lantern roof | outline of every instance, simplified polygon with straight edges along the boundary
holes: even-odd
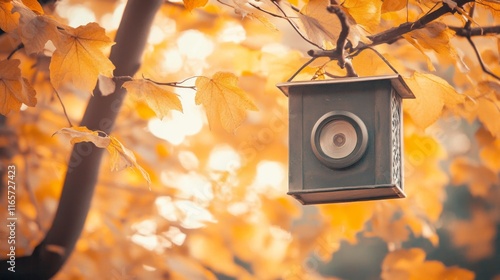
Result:
[[[400,75],[396,74],[386,75],[363,77],[350,77],[334,79],[325,80],[303,81],[296,81],[280,83],[276,85],[287,97],[289,94],[289,89],[295,86],[318,85],[340,84],[343,83],[351,83],[372,81],[385,80],[390,80],[392,86],[401,97],[402,98],[408,98],[413,99],[415,97],[411,90]]]

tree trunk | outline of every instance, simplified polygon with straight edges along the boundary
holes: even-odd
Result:
[[[69,162],[65,180],[59,204],[53,223],[42,242],[36,247],[30,256],[16,258],[15,273],[8,271],[9,264],[4,260],[0,261],[0,279],[49,279],[59,271],[72,252],[83,228],[91,202],[97,180],[103,149],[97,148],[92,143],[79,143],[74,146]],[[149,32],[155,15],[161,5],[162,0],[129,0],[125,9],[123,17],[116,35],[115,44],[111,51],[110,58],[116,67],[114,76],[133,76],[139,68]],[[100,130],[110,134],[126,93],[118,83],[114,94],[102,97],[97,86],[87,106],[81,125],[93,130]]]

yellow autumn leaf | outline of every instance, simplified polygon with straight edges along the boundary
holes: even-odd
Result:
[[[6,1],[1,1],[0,4],[0,29],[1,29],[7,32],[10,32],[16,29],[18,24],[19,19],[19,15],[17,14],[13,14],[11,11],[13,7],[13,5],[10,1],[4,2]]]
[[[104,55],[103,50],[108,47],[114,44],[105,34],[104,29],[96,23],[90,23],[76,28],[67,27],[61,32],[64,36],[58,42],[54,42],[56,45],[56,50],[53,55],[50,65],[50,78],[55,88],[58,88],[66,83],[70,83],[77,88],[91,93],[97,82],[99,74],[107,76],[112,76],[112,72],[115,68],[111,61]]]
[[[39,15],[24,5],[16,3],[12,11],[20,14],[19,29],[20,38],[24,45],[26,52],[29,54],[35,53],[43,51],[46,43],[49,40],[56,42],[59,37],[59,34],[57,28],[57,22],[49,16]]]
[[[449,231],[451,234],[451,240],[452,244],[459,248],[463,249],[465,257],[471,261],[478,261],[484,259],[493,255],[495,251],[495,240],[497,236],[497,226],[494,217],[487,211],[478,207],[478,208],[471,210],[471,214],[469,220],[456,220],[448,224]],[[454,278],[458,280],[463,278]]]
[[[110,143],[106,149],[107,149],[111,156],[110,160],[111,162],[111,171],[120,171],[128,167],[132,167],[138,170],[141,174],[147,181],[148,183],[152,183],[150,177],[146,170],[140,166],[137,162],[133,152],[123,146],[124,145],[114,137],[109,135]]]
[[[128,81],[123,84],[123,87],[126,88],[127,92],[137,98],[146,102],[148,105],[156,114],[160,119],[166,116],[170,110],[174,110],[183,111],[181,103],[177,94],[165,89],[161,86],[153,83],[147,80],[138,80]]]
[[[357,239],[356,235],[364,228],[366,223],[373,215],[376,204],[372,202],[360,202],[362,203],[342,204],[335,204],[321,205],[319,208],[322,214],[327,217],[334,217],[329,219],[329,223],[332,228],[342,228],[342,237],[351,243],[355,243]],[[349,213],[349,215],[343,214],[345,213]]]
[[[499,179],[496,173],[489,169],[483,166],[477,164],[463,157],[459,157],[454,160],[450,166],[450,172],[452,176],[452,183],[455,185],[467,185],[470,191],[473,196],[484,197],[488,197],[490,194],[492,188],[499,183]]]
[[[478,4],[488,10],[491,14],[492,15],[496,17],[500,16],[500,4],[498,1],[492,0],[477,0]]]
[[[455,267],[447,267],[442,263],[438,261],[425,261],[426,255],[423,249],[419,248],[412,248],[410,249],[402,249],[391,252],[384,259],[382,265],[382,271],[381,278],[384,280],[399,280],[403,279],[410,280],[425,279],[430,280],[453,279],[457,279],[470,280],[474,279],[474,273],[468,270]]]
[[[184,5],[188,11],[191,11],[196,8],[205,6],[208,2],[208,0],[183,0]]]
[[[450,40],[454,35],[454,31],[448,28],[447,25],[441,22],[431,22],[423,28],[414,30],[413,31],[403,35],[403,37],[407,40],[424,54],[425,54],[425,50],[432,50],[443,57],[448,59],[452,59],[456,58],[456,52],[454,48],[450,45]]]
[[[500,122],[497,121],[500,116],[500,93],[499,95],[500,86],[498,83],[492,82],[481,82],[477,84],[476,92],[472,99],[476,109],[478,118],[491,133],[493,135],[500,138]]]
[[[488,131],[483,127],[476,132],[476,138],[482,147],[480,153],[480,157],[484,165],[494,172],[500,172],[500,138],[496,138]]]
[[[29,106],[35,106],[37,101],[35,95],[37,94],[27,80],[21,77],[21,70],[19,69],[20,61],[21,60],[14,59],[10,60],[4,60],[0,61],[0,114],[6,115],[8,113],[12,110],[18,111],[23,103]]]
[[[356,23],[361,25],[368,30],[372,29],[379,25],[380,21],[382,1],[364,0],[347,0],[338,2],[342,2],[342,6],[346,9],[349,15],[354,19]]]
[[[408,1],[406,0],[384,0],[381,7],[381,13],[391,12],[398,11],[402,9],[408,5]]]
[[[417,126],[425,128],[434,123],[441,115],[442,111],[445,106],[451,108],[463,102],[464,97],[456,92],[454,88],[443,79],[434,75],[415,72],[412,77],[404,79],[416,97],[415,99],[409,99],[405,100],[404,107],[405,111],[409,114]]]
[[[22,3],[27,7],[36,13],[40,15],[44,14],[44,11],[42,7],[38,1],[36,0],[22,0]]]
[[[93,131],[84,126],[79,127],[63,128],[57,131],[54,135],[60,134],[70,136],[70,144],[74,144],[82,142],[91,142],[100,148],[107,148],[111,142],[108,136],[100,136],[98,131]]]
[[[217,72],[211,79],[206,77],[198,77],[195,84],[197,89],[195,100],[197,105],[204,105],[209,123],[212,126],[217,119],[221,122],[222,126],[226,131],[231,132],[235,130],[243,121],[246,117],[246,110],[257,110],[257,108],[249,98],[247,93],[238,87],[238,78],[233,74],[225,72]]]
[[[406,250],[402,249],[394,251],[388,254],[384,259],[382,265],[382,269],[381,278],[385,280],[409,279],[412,267],[425,261],[425,252],[421,249],[414,248]]]
[[[329,4],[329,0],[311,0],[304,6],[298,16],[300,20],[301,29],[303,29],[309,39],[317,44],[322,45],[326,48],[331,48],[336,45],[337,40],[341,30],[341,25],[337,15],[329,12],[326,9]],[[351,28],[348,37],[354,47],[359,43],[361,36],[360,32],[356,27],[356,21],[348,14],[346,14],[348,18],[348,23]]]
[[[91,142],[100,148],[105,148],[110,154],[111,171],[120,171],[126,168],[131,167],[136,168],[147,181],[148,183],[152,183],[149,174],[137,162],[133,152],[126,148],[114,136],[101,136],[98,131],[93,131],[83,126],[79,127],[63,128],[54,133],[54,135],[61,134],[69,136],[72,144],[83,142]]]

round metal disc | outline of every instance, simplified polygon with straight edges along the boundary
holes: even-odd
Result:
[[[356,147],[358,138],[357,135],[356,130],[352,124],[346,121],[342,120],[333,120],[324,126],[320,132],[319,138],[319,142],[321,149],[324,153],[326,155],[334,159],[339,159],[344,158],[351,154]]]

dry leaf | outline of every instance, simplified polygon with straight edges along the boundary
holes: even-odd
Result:
[[[111,164],[111,171],[120,171],[126,168],[131,167],[136,168],[147,181],[150,185],[151,180],[149,175],[145,169],[140,166],[137,162],[133,152],[126,148],[114,137],[110,135],[110,144],[106,148],[112,157],[110,158]]]
[[[27,7],[33,11],[40,15],[44,14],[44,11],[42,7],[38,1],[36,0],[22,0],[22,3]]]
[[[196,8],[200,7],[204,7],[208,2],[208,0],[183,0],[184,5],[188,11],[191,11]]]
[[[234,74],[223,72],[217,72],[212,78],[202,77],[197,78],[196,83],[197,91],[195,101],[197,105],[202,104],[205,108],[209,124],[213,124],[218,119],[221,123],[223,128],[229,132],[233,132],[243,121],[246,117],[246,110],[257,110],[257,108],[249,98],[247,93],[237,86],[238,79]]]
[[[408,5],[408,4],[407,0],[384,0],[381,7],[381,11],[382,13],[398,11],[402,9]]]
[[[352,17],[354,22],[360,25],[369,30],[379,25],[380,21],[382,1],[364,0],[347,0],[342,2],[342,6],[347,10],[348,14]]]
[[[70,138],[70,144],[74,144],[82,142],[90,142],[94,143],[97,147],[102,148],[107,148],[110,143],[110,139],[107,137],[99,135],[99,132],[90,130],[85,127],[73,127],[69,128],[63,128],[54,133],[54,135],[59,134],[68,135]]]
[[[170,110],[177,110],[181,112],[183,111],[181,102],[178,96],[174,93],[170,91],[165,89],[161,86],[153,83],[149,81],[140,79],[142,80],[139,80],[128,81],[123,84],[123,87],[126,88],[129,93],[133,95],[137,98],[145,101],[148,105],[156,114],[160,119],[166,116]]]
[[[21,72],[19,68],[20,61],[16,59],[6,60],[0,61],[0,100],[2,100],[0,107],[0,114],[7,115],[11,110],[18,111],[23,103],[29,106],[35,106],[37,101],[35,97],[36,93],[27,80],[21,77]]]
[[[55,20],[48,16],[43,15],[39,15],[22,4],[16,3],[12,11],[20,14],[19,29],[20,37],[28,54],[38,53],[43,51],[44,47],[48,40],[57,41],[60,35],[57,29],[58,24]]]
[[[74,144],[82,142],[91,142],[100,148],[106,148],[110,154],[111,170],[114,171],[120,171],[126,168],[131,167],[136,168],[147,181],[149,184],[151,181],[149,175],[136,161],[134,154],[128,149],[123,146],[115,137],[109,136],[100,136],[99,132],[90,130],[85,127],[73,127],[69,128],[63,128],[53,134],[63,134],[68,135],[71,139],[71,143]]]
[[[425,252],[419,248],[413,248],[409,249],[402,249],[391,252],[385,258],[382,265],[382,280],[400,280],[404,279],[409,280],[413,280],[422,279],[431,280],[454,279],[473,280],[475,275],[471,271],[454,267],[447,268],[444,264],[438,261],[425,261]]]
[[[0,4],[0,29],[1,29],[7,32],[10,32],[16,29],[18,24],[19,19],[19,15],[11,13],[12,7],[13,9],[13,4],[10,2],[1,1]]]
[[[483,127],[476,132],[476,138],[481,145],[480,157],[484,165],[492,171],[497,173],[500,172],[500,139],[495,137],[488,131]]]
[[[470,220],[460,220],[454,221],[448,225],[452,243],[456,246],[465,249],[465,256],[472,261],[478,261],[494,254],[495,243],[495,239],[497,235],[497,227],[494,218],[484,210],[479,208],[472,210],[472,214]],[[459,280],[463,278],[455,278]]]
[[[424,74],[416,72],[411,78],[406,78],[405,80],[409,87],[410,87],[416,98],[405,100],[404,107],[405,111],[409,114],[415,123],[421,128],[425,128],[434,123],[441,115],[444,106],[452,108],[465,100],[463,96],[458,94],[453,87],[449,85],[446,81],[441,78],[431,74]]]
[[[341,30],[341,25],[337,15],[334,14],[327,11],[327,7],[329,4],[329,0],[310,0],[298,15],[302,28],[305,32],[308,38],[309,39],[317,44],[322,45],[327,48],[331,48],[336,45],[337,40]],[[349,27],[351,26],[348,38],[351,42],[353,46],[357,46],[361,38],[361,35],[359,31],[356,27],[356,21],[347,13]]]
[[[425,55],[425,50],[432,50],[443,57],[450,59],[456,59],[457,55],[455,50],[450,44],[450,39],[454,36],[455,32],[449,29],[444,23],[440,22],[431,22],[423,28],[414,30],[402,36],[418,49]]]
[[[460,185],[464,184],[468,185],[471,194],[475,196],[486,197],[490,196],[490,191],[492,187],[499,183],[499,179],[496,173],[485,167],[474,163],[466,158],[460,157],[455,159],[452,163],[450,167],[450,171],[452,175],[452,183],[455,185]]]
[[[103,29],[96,23],[90,23],[84,26],[81,26],[75,29],[67,27],[61,32],[64,36],[55,44],[57,48],[52,57],[50,65],[50,79],[56,89],[68,82],[77,88],[91,93],[97,82],[99,74],[107,76],[113,76],[112,72],[115,67],[108,58],[104,55],[103,50],[108,47],[114,44],[105,34]]]

